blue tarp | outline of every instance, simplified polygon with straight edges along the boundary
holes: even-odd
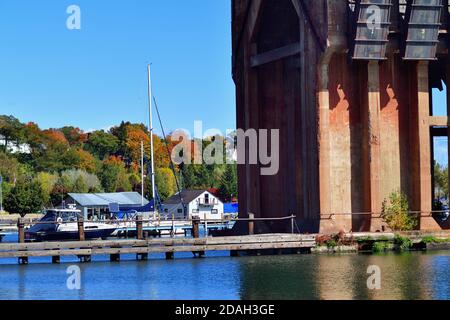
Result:
[[[238,203],[224,203],[224,213],[238,213],[239,211],[238,207]]]
[[[117,217],[117,218],[122,219],[126,217],[129,218],[129,213],[144,213],[153,212],[154,210],[154,200],[151,200],[148,204],[142,207],[127,207],[119,206],[119,212],[113,214]]]
[[[119,207],[120,212],[125,212],[136,211],[140,213],[146,212],[150,212],[154,211],[154,200],[151,200],[148,204],[142,207],[131,207],[119,206]]]

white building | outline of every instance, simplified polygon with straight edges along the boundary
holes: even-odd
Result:
[[[31,149],[29,145],[27,144],[17,144],[14,142],[10,141],[8,142],[7,151],[14,154],[29,154],[31,153]],[[4,147],[6,143],[6,140],[4,136],[2,135],[0,135],[0,146],[2,146]]]
[[[205,190],[184,190],[180,193],[178,193],[168,199],[163,203],[164,209],[164,214],[170,217],[174,215],[176,219],[190,219],[193,217],[199,217],[202,219],[208,219],[210,220],[221,219],[224,213],[224,204],[216,197],[211,193]],[[184,214],[182,202],[186,209]]]

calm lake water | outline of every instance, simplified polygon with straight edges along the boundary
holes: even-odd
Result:
[[[164,299],[215,299],[219,300],[236,299],[439,299],[450,300],[450,252],[392,254],[380,255],[308,255],[251,257],[231,258],[226,251],[207,255],[206,259],[191,259],[191,254],[178,254],[173,262],[164,260],[162,255],[153,255],[149,261],[143,262],[134,261],[134,256],[122,256],[121,263],[110,263],[107,257],[96,257],[91,264],[78,264],[76,258],[64,258],[61,265],[49,265],[50,258],[32,258],[29,266],[19,266],[16,259],[1,259],[0,264],[0,299],[41,299],[58,300],[91,299],[97,300],[108,299]],[[66,285],[67,277],[66,270],[71,264],[76,264],[81,268],[81,290],[75,291],[68,290]],[[367,289],[367,268],[372,265],[380,266],[382,274],[382,290],[372,291]]]

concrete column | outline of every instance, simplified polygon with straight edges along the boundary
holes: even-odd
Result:
[[[417,75],[418,107],[418,121],[417,126],[418,130],[419,170],[419,195],[420,211],[422,212],[420,222],[420,230],[433,230],[440,229],[437,223],[432,217],[428,217],[432,210],[432,190],[431,167],[431,150],[430,125],[429,121],[430,117],[430,99],[429,76],[429,64],[425,61],[420,61],[417,66]]]
[[[379,65],[378,61],[370,61],[368,65],[368,127],[368,142],[369,146],[368,150],[369,154],[369,176],[370,198],[370,212],[377,214],[381,213],[383,199],[381,198],[380,181],[381,160],[380,153],[380,86]]]
[[[330,186],[330,141],[329,124],[330,120],[329,116],[330,110],[330,101],[328,85],[329,85],[329,63],[322,63],[319,68],[319,85],[318,102],[319,128],[318,132],[319,146],[319,176],[320,208],[321,214],[331,214]]]

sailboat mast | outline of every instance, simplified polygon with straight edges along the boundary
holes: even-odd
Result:
[[[152,96],[153,98],[152,92],[151,71],[151,66],[149,63],[148,68],[148,88],[149,110],[149,115],[150,119],[149,124],[150,139],[151,157],[151,178],[152,192],[152,196],[154,200],[154,213],[156,210],[156,197],[155,182],[154,161],[154,151],[153,130],[153,115]]]
[[[144,204],[144,143],[145,142],[141,141],[141,205],[143,208]]]

